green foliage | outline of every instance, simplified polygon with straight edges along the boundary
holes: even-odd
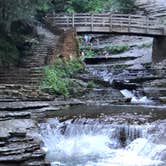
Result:
[[[112,0],[112,4],[111,2],[112,7],[111,7],[113,11],[117,11],[125,13],[129,13],[132,12],[135,6],[135,0]]]
[[[88,83],[87,88],[92,89],[96,87],[96,85],[94,81],[92,80],[93,81],[88,81]]]
[[[82,12],[80,13],[87,12],[102,12],[111,10],[115,11],[124,12],[122,13],[127,13],[133,10],[133,7],[135,7],[135,0],[99,0],[52,0],[53,10],[57,12],[67,12],[71,13],[76,12]]]
[[[0,40],[0,66],[10,66],[12,64],[18,64],[19,53],[14,43],[10,40],[6,40],[6,39],[1,37]]]
[[[116,64],[118,65],[113,65],[112,68],[114,70],[123,70],[127,68],[129,66],[126,64],[127,65],[123,64]]]
[[[121,53],[126,51],[129,50],[129,46],[127,45],[117,45],[113,46],[106,46],[105,49],[109,52],[113,54]]]
[[[10,28],[10,24],[14,21],[22,19],[26,19],[30,20],[34,19],[34,17],[36,13],[37,10],[42,10],[47,11],[50,7],[50,0],[0,0],[0,23],[4,23],[8,29]]]
[[[51,8],[52,10],[53,6],[52,3],[48,0],[42,1],[44,0],[40,1],[40,2],[36,9],[43,12],[48,12]]]
[[[141,48],[151,48],[152,47],[152,43],[150,42],[148,43],[144,43],[140,46],[138,47]]]
[[[46,11],[49,8],[48,3],[51,0],[0,0],[0,34],[1,38],[0,45],[0,61],[1,61],[0,65],[8,65],[12,63],[14,64],[18,62],[18,47],[20,51],[20,46],[22,47],[24,44],[25,40],[21,40],[22,38],[22,28],[20,24],[21,21],[23,23],[22,25],[26,25],[27,20],[34,20],[35,16],[37,10],[42,10]],[[20,21],[17,27],[14,26],[14,28],[12,26],[14,22],[15,24],[18,20]],[[24,28],[26,27],[22,26],[25,31],[26,35],[29,33],[29,29],[27,26],[26,31]],[[12,30],[15,29],[15,34],[13,34]],[[12,39],[13,40],[9,40],[8,38]],[[18,40],[20,40],[19,44]],[[16,47],[17,44],[17,49]],[[23,22],[24,19],[24,23]]]
[[[100,12],[104,10],[105,8],[106,3],[108,6],[108,2],[110,2],[110,0],[102,0],[104,1],[98,0],[66,0],[68,1],[64,0],[53,0],[52,2],[54,6],[54,10],[58,12],[67,12],[71,13],[76,12]]]
[[[95,51],[90,48],[89,49],[85,49],[84,54],[85,57],[95,57],[96,55]]]
[[[66,61],[62,59],[58,59],[54,65],[45,67],[44,70],[44,76],[43,81],[41,87],[41,89],[45,90],[46,89],[51,90],[58,95],[68,96],[69,94],[69,90],[71,85],[76,85],[68,78],[70,78],[76,73],[82,70],[83,70],[83,62],[78,59],[74,59],[67,61]]]

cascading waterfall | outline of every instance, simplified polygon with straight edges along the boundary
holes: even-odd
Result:
[[[138,104],[152,104],[153,102],[153,101],[149,99],[145,96],[138,95],[139,93],[140,92],[136,91],[138,96],[137,96],[132,92],[126,89],[124,89],[120,91],[124,97],[129,98],[131,98],[131,103]],[[107,69],[100,69],[88,68],[87,71],[93,75],[99,77],[99,78],[104,80],[105,81],[110,83],[110,85],[113,81],[113,74]]]
[[[130,91],[126,89],[124,89],[120,91],[126,98],[131,98],[131,103],[135,103],[135,104],[139,103],[142,104],[140,103],[149,104],[153,103],[153,101],[149,99],[145,96],[136,96]]]
[[[40,123],[40,132],[42,139],[44,142],[44,148],[47,152],[47,158],[51,161],[53,166],[119,166],[166,166],[166,145],[162,142],[155,140],[164,138],[166,137],[162,133],[162,129],[166,126],[166,122],[164,119],[160,126],[160,130],[158,128],[155,132],[156,127],[159,127],[155,121],[151,124],[136,125],[132,124],[121,124],[109,122],[108,119],[101,120],[100,118],[93,119],[87,118],[78,118],[66,120],[62,122],[56,118],[51,118],[45,123]]]
[[[87,71],[93,75],[98,77],[104,80],[105,81],[112,83],[112,74],[109,70],[105,69],[98,69],[88,68]]]

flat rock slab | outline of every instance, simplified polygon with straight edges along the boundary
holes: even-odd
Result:
[[[19,110],[34,109],[46,107],[47,107],[50,105],[46,102],[0,102],[0,110],[3,111],[10,111],[14,110],[18,111]]]
[[[166,103],[166,96],[162,97],[159,98],[159,99],[162,103]]]
[[[16,111],[13,112],[9,111],[11,112],[7,111],[2,111],[4,112],[0,112],[0,121],[7,120],[14,118],[20,119],[20,118],[24,119],[22,118],[30,118],[31,114],[30,112],[21,112],[23,111],[19,112],[14,112]]]
[[[14,120],[0,121],[0,127],[1,125],[0,132],[0,140],[3,141],[7,139],[11,136],[25,136],[26,134],[26,129],[30,129],[35,127],[34,121],[30,119],[12,119]]]

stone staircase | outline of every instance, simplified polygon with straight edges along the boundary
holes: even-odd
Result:
[[[42,67],[32,67],[30,68],[16,68],[10,69],[0,70],[0,101],[6,101],[25,100],[47,100],[52,99],[52,96],[49,95],[43,92],[41,92],[40,87],[40,86],[42,79]]]
[[[45,63],[46,57],[52,54],[52,49],[56,47],[56,44],[59,38],[59,36],[54,35],[52,32],[47,29],[42,27],[43,26],[38,26],[37,29],[38,34],[40,37],[40,41],[38,45],[32,50],[32,56],[28,56],[23,58],[22,61],[22,66],[26,68],[33,67],[40,67],[44,65],[45,65]]]
[[[21,67],[13,67],[8,69],[6,68],[0,68],[0,101],[21,100],[36,100],[40,99],[45,100],[43,99],[49,100],[47,99],[53,98],[47,94],[43,93],[39,90],[39,88],[42,78],[42,69],[45,64],[45,60],[47,56],[51,55],[52,53],[53,48],[55,48],[59,37],[55,35],[50,31],[47,29],[40,26],[39,27],[38,25],[37,30],[40,40],[36,47],[32,50],[32,55],[27,56],[23,57],[21,65]]]
[[[30,68],[15,68],[5,69],[1,68],[0,71],[0,84],[16,84],[33,85],[38,85],[40,83],[42,76],[42,68],[40,67],[32,67]]]

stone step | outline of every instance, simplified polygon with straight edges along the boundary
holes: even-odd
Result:
[[[146,87],[145,86],[144,91],[146,95],[147,96],[151,98],[154,98],[158,100],[160,97],[165,97],[166,95],[166,88],[164,87]]]

